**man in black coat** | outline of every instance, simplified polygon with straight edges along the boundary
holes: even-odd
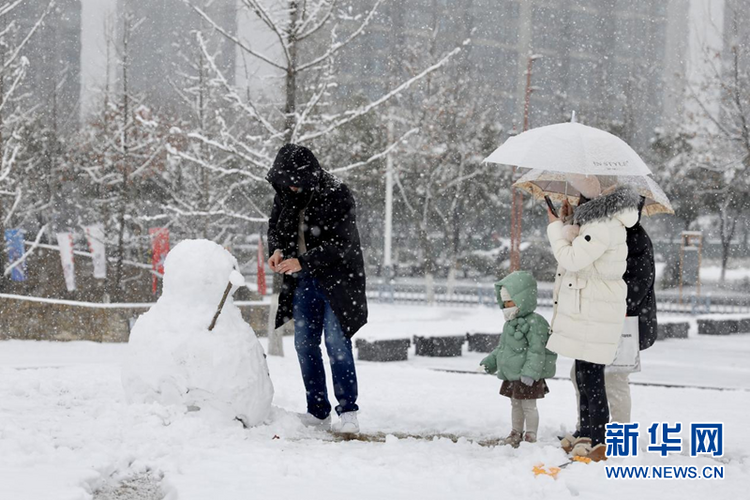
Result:
[[[627,285],[627,317],[638,317],[639,329],[639,346],[641,350],[647,349],[655,342],[657,335],[656,303],[654,290],[655,278],[655,263],[652,243],[647,233],[640,223],[640,217],[645,201],[642,196],[639,208],[639,222],[630,228],[626,228],[628,253],[627,260],[627,267],[623,278]],[[606,389],[612,421],[624,423],[631,421],[631,400],[629,384],[629,372],[608,369],[605,374]]]
[[[300,416],[305,424],[329,427],[331,407],[327,396],[326,378],[320,345],[323,332],[330,361],[335,394],[339,404],[335,410],[342,420],[333,427],[337,432],[356,433],[360,431],[356,415],[358,390],[351,338],[367,321],[366,283],[364,263],[356,221],[356,208],[354,198],[345,184],[321,168],[313,153],[305,147],[287,144],[279,151],[267,178],[276,191],[268,229],[269,267],[283,276],[276,319],[277,328],[293,318],[295,322],[295,345],[307,394],[307,414]]]
[[[623,278],[627,285],[627,316],[639,316],[639,337],[640,349],[644,350],[653,345],[657,337],[657,312],[654,288],[656,276],[653,246],[650,238],[640,223],[640,217],[639,222],[632,227],[626,229],[628,253],[627,262],[627,268]],[[639,209],[639,218],[646,200],[642,197]]]

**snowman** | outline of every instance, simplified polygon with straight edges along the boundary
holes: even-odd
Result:
[[[269,415],[274,392],[263,349],[249,324],[244,321],[238,308],[233,302],[232,295],[244,282],[236,259],[220,245],[206,240],[184,240],[167,255],[164,267],[163,293],[154,306],[137,320],[132,330],[122,371],[122,381],[128,401],[132,403],[160,403],[166,405],[179,405],[215,419],[230,421],[238,418],[247,427],[261,424]]]

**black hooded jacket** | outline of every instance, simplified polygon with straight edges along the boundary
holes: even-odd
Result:
[[[627,262],[627,268],[623,278],[627,285],[627,316],[639,316],[639,335],[640,349],[644,350],[653,345],[657,337],[657,309],[654,289],[655,279],[655,268],[653,248],[651,239],[639,222],[631,228],[626,228],[628,253]],[[643,198],[638,211],[643,209]]]
[[[279,152],[266,178],[276,191],[268,229],[268,243],[270,256],[279,249],[285,258],[298,258],[303,269],[319,281],[346,336],[350,338],[367,322],[366,282],[364,262],[356,220],[356,208],[355,201],[347,186],[331,174],[323,170],[310,149],[288,143]],[[296,287],[296,280],[293,275],[284,275],[276,320],[277,328],[292,319],[294,291]],[[298,240],[300,212],[305,209],[303,227],[306,253],[299,255]],[[292,186],[300,188],[297,194],[291,190]]]

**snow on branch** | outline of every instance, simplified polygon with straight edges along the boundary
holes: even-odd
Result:
[[[13,204],[11,208],[8,212],[3,222],[4,225],[6,226],[10,223],[11,219],[18,207],[22,198],[22,191],[20,188],[15,191],[15,199]]]
[[[395,149],[404,141],[409,137],[419,132],[419,128],[413,128],[400,137],[400,138],[390,145],[383,151],[372,156],[367,160],[355,163],[342,167],[331,170],[332,173],[336,173],[348,171],[357,168],[368,165],[387,156],[389,154]]]
[[[727,129],[722,121],[715,117],[695,91],[692,86],[688,85],[688,88],[693,96],[694,99],[709,120],[720,130],[728,137],[731,138],[735,135],[731,131]]]
[[[238,95],[216,64],[215,60],[209,52],[201,33],[199,32],[197,37],[201,50],[206,58],[208,63],[219,82],[226,92],[224,99],[229,102],[232,103],[260,122],[265,129],[274,137],[282,134],[264,117],[259,112],[256,105],[249,98],[246,104],[243,99]]]
[[[355,39],[360,36],[376,13],[378,7],[382,4],[383,0],[377,0],[376,4],[372,8],[365,17],[365,18],[356,30],[345,40],[343,42],[333,43],[323,55],[305,64],[298,66],[297,71],[302,72],[308,69],[315,67],[329,59],[336,53]]]
[[[272,18],[263,6],[262,3],[257,0],[241,0],[244,5],[254,12],[259,19],[271,30],[278,39],[283,50],[286,60],[290,64],[293,59],[291,55],[288,42],[285,36],[285,32]]]
[[[410,202],[406,193],[406,191],[401,181],[400,176],[398,171],[396,170],[393,177],[396,184],[399,189],[399,193],[400,193],[405,205],[409,211],[412,215],[416,214],[416,210],[414,206]]]
[[[25,37],[18,45],[13,53],[5,62],[2,68],[0,68],[0,74],[4,73],[8,67],[10,67],[15,61],[30,39],[43,23],[48,14],[50,13],[55,5],[56,0],[50,0],[47,6]]]
[[[311,36],[317,32],[329,21],[338,2],[338,0],[334,0],[330,2],[324,1],[315,3],[315,10],[302,21],[297,30],[302,34],[298,34],[296,38],[299,41],[303,40]],[[328,5],[328,9],[319,21],[312,27],[308,29],[308,25],[313,22],[317,18],[322,6],[326,4]]]
[[[131,267],[134,267],[144,269],[151,271],[153,267],[151,264],[146,264],[133,261],[129,260],[122,260],[122,263]],[[60,246],[44,244],[39,243],[35,245],[38,248],[56,251],[60,250]],[[86,257],[93,258],[92,254],[88,252],[78,251],[74,250],[73,253],[74,255]],[[107,260],[112,263],[116,262],[117,258],[115,257],[108,257]],[[24,242],[26,246],[33,245],[35,243]],[[162,274],[157,273],[152,273],[160,276]]]
[[[212,165],[201,159],[197,158],[182,151],[177,150],[170,146],[168,146],[168,152],[173,155],[194,163],[200,167],[214,173],[218,173],[224,175],[239,175],[251,178],[253,180],[262,182],[264,179],[252,173],[242,169],[233,168],[229,169]]]
[[[1,6],[0,7],[0,18],[6,15],[18,6],[23,0],[16,0],[15,2]]]
[[[319,88],[313,94],[305,105],[302,114],[298,116],[291,137],[291,142],[295,142],[299,132],[306,123],[308,118],[316,108],[325,95],[328,93],[329,87],[329,80],[332,76],[333,66],[333,58],[329,62],[328,66],[321,78],[323,81],[319,86]]]
[[[0,182],[2,182],[9,177],[13,167],[15,165],[17,156],[20,149],[19,143],[14,143],[12,147],[8,148],[4,148],[2,152],[2,158],[0,168]]]
[[[10,86],[4,93],[1,97],[2,101],[0,104],[0,114],[4,111],[5,106],[11,101],[11,97],[14,95],[16,90],[23,79],[25,78],[29,62],[25,57],[22,57],[20,67],[16,73],[15,77]]]
[[[183,210],[173,206],[164,206],[165,209],[172,212],[178,216],[187,217],[213,217],[218,216],[235,218],[247,222],[251,222],[255,223],[268,221],[268,217],[258,218],[260,217],[249,217],[222,209],[206,211],[194,210]],[[160,214],[162,215],[148,216],[139,218],[144,221],[154,221],[172,218],[166,214]]]
[[[176,149],[170,145],[167,145],[168,153],[190,162],[211,172],[226,175],[238,174],[261,182],[265,179],[248,171],[243,169],[228,169],[216,166],[209,163],[202,159],[183,151]],[[246,161],[251,162],[260,168],[266,169],[267,166],[244,154],[231,147],[208,139],[198,134],[193,133],[188,135],[188,137],[197,139],[202,141],[206,144],[216,148],[224,152],[235,155]]]
[[[211,25],[211,27],[238,47],[247,53],[253,56],[278,69],[286,71],[286,67],[276,62],[267,56],[253,49],[237,37],[228,32],[220,26],[200,8],[188,2],[188,5],[193,8],[198,15]]]
[[[446,65],[450,60],[463,49],[460,47],[456,47],[439,61],[403,83],[387,94],[377,100],[353,110],[342,113],[346,116],[337,120],[330,126],[322,130],[304,135],[298,139],[298,143],[305,143],[326,135],[342,126],[351,122],[365,115],[374,109],[393,98],[418,81]],[[470,41],[468,40],[462,44],[467,45]]]

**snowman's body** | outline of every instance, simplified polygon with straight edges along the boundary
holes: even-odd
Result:
[[[127,357],[123,366],[122,379],[127,397],[130,402],[173,404],[200,409],[202,413],[226,419],[240,418],[248,427],[262,423],[270,413],[273,390],[263,350],[251,327],[243,319],[230,294],[212,331],[208,329],[232,274],[237,268],[237,261],[227,250],[208,240],[186,240],[177,245],[166,258],[163,293],[154,306],[137,320],[130,335]]]

